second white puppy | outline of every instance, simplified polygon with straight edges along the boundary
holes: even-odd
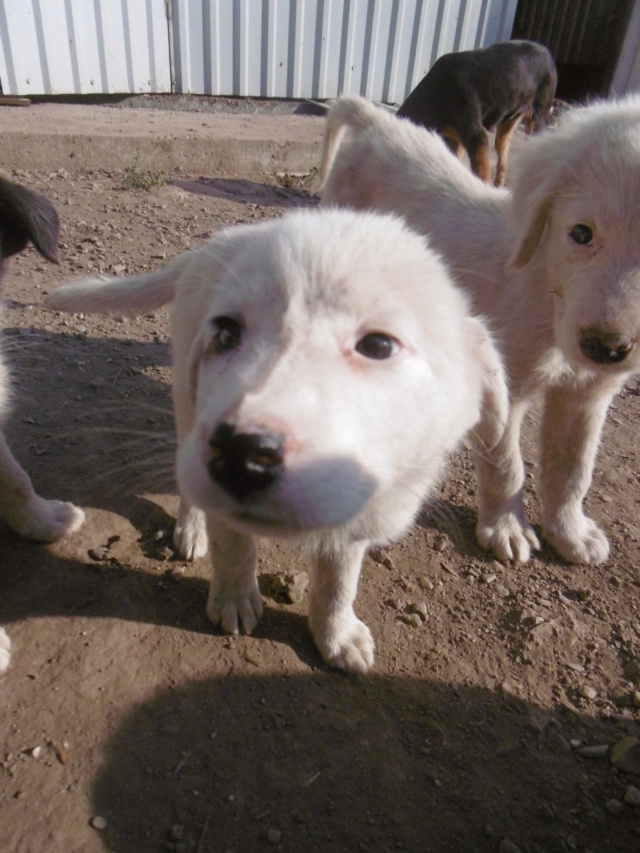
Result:
[[[179,257],[159,272],[123,280],[81,282],[59,288],[48,297],[48,306],[70,311],[143,313],[175,298],[172,319],[174,372],[173,389],[178,442],[177,467],[180,505],[174,540],[183,557],[202,556],[210,542],[213,570],[207,609],[209,618],[228,632],[251,632],[263,613],[257,581],[255,535],[296,537],[313,553],[308,620],[317,645],[328,664],[360,673],[372,666],[374,643],[369,630],[353,611],[362,559],[369,544],[386,542],[404,533],[440,474],[447,457],[470,429],[476,446],[491,446],[499,439],[507,414],[507,393],[500,359],[481,321],[470,316],[465,298],[453,285],[443,263],[421,238],[393,216],[334,211],[307,211],[255,226],[240,226],[222,232],[200,250]]]

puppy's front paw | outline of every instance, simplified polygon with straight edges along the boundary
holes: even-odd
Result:
[[[352,613],[344,625],[336,626],[331,630],[314,630],[312,625],[312,631],[317,646],[326,662],[330,665],[351,673],[367,673],[373,665],[375,644],[369,628]]]
[[[0,627],[0,674],[4,672],[9,666],[11,655],[11,640],[4,629]]]
[[[71,503],[44,499],[35,494],[24,507],[7,519],[16,532],[25,538],[41,542],[53,542],[78,530],[85,521],[85,513]]]
[[[206,555],[208,548],[208,541],[205,516],[201,510],[191,507],[182,518],[180,512],[174,530],[173,538],[175,548],[182,559],[192,561]]]
[[[507,511],[488,520],[479,520],[476,529],[478,543],[483,549],[494,553],[499,561],[513,561],[517,563],[526,563],[530,558],[532,549],[537,550],[541,547],[535,532],[524,516],[520,517],[518,513]]]
[[[245,634],[251,634],[261,618],[263,610],[263,603],[255,576],[242,583],[233,584],[216,581],[215,573],[210,586],[206,611],[209,619],[214,625],[218,625],[227,633],[238,634],[240,627]]]
[[[543,536],[564,559],[570,562],[597,565],[605,561],[609,555],[609,545],[607,537],[594,521],[580,512],[575,514],[570,522],[555,520],[543,526]]]

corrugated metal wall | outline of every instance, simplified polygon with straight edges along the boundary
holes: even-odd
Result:
[[[621,94],[627,91],[640,89],[640,1],[635,0],[632,12],[620,56],[612,82],[612,88],[615,93]]]
[[[577,65],[592,64],[605,65],[609,59],[605,52],[608,44],[608,33],[619,26],[619,4],[606,0],[538,0],[520,0],[518,7],[518,21],[521,28],[526,30],[528,37],[546,45],[554,56],[556,63],[569,63]]]
[[[442,53],[483,46],[509,38],[518,0],[209,0],[173,0],[173,11],[176,90],[200,94],[329,99],[343,93],[359,93],[377,101],[401,102]]]
[[[0,80],[4,94],[19,95],[54,94],[103,94],[123,92],[171,92],[171,80],[168,27],[164,0],[0,0]]]
[[[165,0],[0,0],[0,81],[6,95],[171,91],[172,75],[175,91],[200,94],[300,98],[331,98],[344,92],[360,93],[378,101],[401,102],[441,53],[478,47],[509,38],[518,0],[168,0],[170,22],[165,11]]]

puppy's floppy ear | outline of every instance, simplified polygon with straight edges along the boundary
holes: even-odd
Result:
[[[56,210],[46,197],[35,191],[0,178],[0,215],[1,255],[5,258],[23,250],[30,240],[43,256],[54,263],[58,263],[57,255],[59,232],[59,220]]]
[[[489,450],[497,444],[503,434],[508,415],[509,401],[507,381],[501,357],[493,340],[482,321],[476,318],[468,318],[469,330],[468,338],[471,358],[475,364],[479,365],[483,389],[480,418],[469,436],[473,449],[481,453]]]
[[[563,139],[554,138],[554,130],[545,130],[537,139],[528,141],[519,157],[513,178],[511,207],[509,213],[509,219],[511,231],[510,240],[513,249],[507,263],[507,267],[520,267],[529,262],[538,247],[541,240],[554,203],[555,198],[563,183],[563,168],[565,157]]]

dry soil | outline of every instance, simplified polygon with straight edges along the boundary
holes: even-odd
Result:
[[[276,575],[307,570],[303,557],[282,542],[261,542],[260,569],[266,609],[255,636],[224,637],[206,621],[207,559],[184,565],[171,550],[171,533],[176,507],[172,476],[173,439],[166,309],[136,320],[58,315],[42,308],[42,296],[60,282],[89,273],[124,274],[151,270],[230,224],[278,216],[291,207],[317,205],[304,180],[276,162],[243,172],[172,168],[150,189],[130,187],[155,178],[123,137],[116,160],[98,170],[59,164],[59,141],[52,143],[52,168],[16,168],[0,156],[7,174],[48,194],[62,215],[61,265],[47,265],[32,248],[11,262],[4,283],[5,347],[14,372],[15,404],[6,434],[42,495],[71,500],[87,509],[87,522],[79,533],[48,548],[21,541],[5,526],[0,526],[0,619],[15,644],[11,668],[0,680],[0,850],[15,853],[157,853],[246,853],[274,849],[295,853],[354,851],[523,851],[636,851],[640,844],[640,691],[638,393],[635,380],[625,388],[610,411],[586,508],[611,534],[611,559],[599,568],[566,565],[546,546],[527,566],[500,565],[475,545],[476,486],[470,458],[463,452],[454,459],[436,501],[402,541],[365,559],[356,606],[377,639],[376,668],[368,677],[350,678],[323,665],[307,630],[305,600],[289,603]],[[534,412],[523,445],[529,476],[527,500],[532,521],[538,523]],[[155,111],[152,124],[176,122],[173,115]],[[44,135],[38,143],[38,164],[48,159]]]

